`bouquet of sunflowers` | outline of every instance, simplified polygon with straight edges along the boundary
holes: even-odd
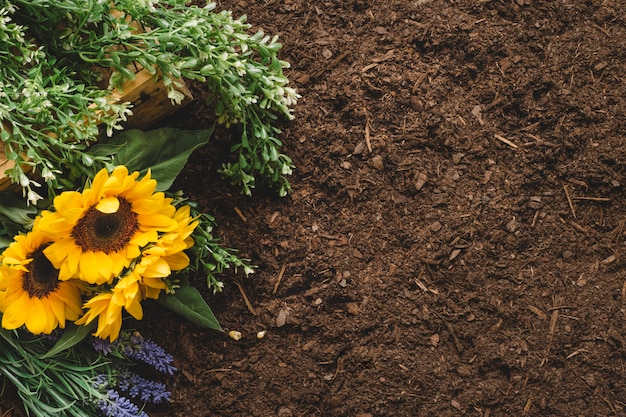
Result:
[[[15,385],[27,411],[39,416],[53,415],[84,416],[148,416],[136,402],[160,404],[169,400],[170,394],[163,383],[146,379],[130,370],[138,362],[144,362],[167,375],[174,374],[173,358],[155,343],[128,329],[123,323],[128,319],[142,320],[142,303],[149,298],[203,327],[220,330],[220,325],[200,293],[188,279],[201,273],[207,276],[207,283],[216,293],[224,286],[215,274],[226,268],[242,268],[247,276],[254,269],[232,249],[222,248],[211,235],[213,218],[202,213],[179,193],[160,189],[171,184],[186,160],[163,147],[152,167],[129,171],[128,165],[140,166],[146,158],[142,151],[150,140],[153,145],[175,136],[192,147],[206,141],[208,132],[165,129],[151,132],[127,131],[93,149],[97,153],[122,141],[128,152],[118,152],[115,157],[116,165],[102,169],[79,189],[63,191],[49,200],[40,200],[40,208],[28,204],[8,191],[0,193],[0,223],[5,234],[17,229],[0,256],[0,374]]]
[[[162,291],[172,292],[172,283],[167,280],[174,271],[180,271],[189,266],[189,258],[184,251],[195,244],[191,235],[199,223],[190,216],[190,206],[186,205],[177,208],[164,192],[155,192],[157,183],[148,173],[139,180],[139,172],[129,173],[125,166],[117,166],[110,175],[105,168],[96,175],[90,185],[81,191],[66,191],[55,197],[52,211],[45,210],[35,219],[31,232],[18,236],[2,254],[0,276],[2,327],[11,330],[25,325],[32,334],[49,334],[58,327],[64,328],[67,320],[79,325],[88,325],[97,319],[96,337],[117,340],[122,324],[122,308],[139,321],[143,315],[141,302],[148,298],[157,299]]]

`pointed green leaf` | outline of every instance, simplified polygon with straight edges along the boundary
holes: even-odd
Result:
[[[82,326],[70,325],[55,344],[48,352],[41,356],[41,360],[52,357],[65,350],[69,349],[79,343],[95,329],[95,322],[93,322],[88,325]]]
[[[35,216],[37,213],[37,208],[32,205],[29,206],[25,199],[19,197],[13,192],[4,191],[0,193],[0,215],[5,216],[12,222],[26,226],[31,225]]]
[[[183,130],[171,128],[165,128],[145,132],[138,130],[127,130],[114,137],[107,142],[95,145],[91,150],[93,157],[114,156],[113,164],[124,165],[131,171],[139,171],[143,174],[150,168],[152,177],[158,182],[157,191],[164,191],[170,188],[177,176],[183,168],[192,152],[208,142],[214,129],[200,130]]]
[[[208,305],[200,293],[195,287],[188,286],[184,286],[175,290],[175,293],[167,294],[163,294],[159,297],[158,302],[165,307],[187,319],[193,323],[202,327],[209,328],[220,331],[223,331],[219,323]]]

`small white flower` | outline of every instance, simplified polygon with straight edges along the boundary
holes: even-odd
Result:
[[[44,198],[30,188],[28,190],[27,196],[27,200],[29,204],[31,204],[36,205],[37,201],[42,199]]]
[[[177,105],[181,104],[185,97],[181,92],[171,89],[173,90],[168,91],[168,96],[169,97],[173,104]]]
[[[54,180],[56,178],[55,171],[56,173],[60,173],[62,172],[57,170],[53,171],[48,168],[49,167],[44,167],[41,173],[42,177],[46,182]]]

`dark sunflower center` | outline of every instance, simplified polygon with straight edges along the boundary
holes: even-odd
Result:
[[[31,254],[32,260],[28,267],[29,271],[23,274],[22,289],[28,293],[30,297],[44,298],[57,289],[59,285],[58,275],[58,271],[52,264],[44,254],[43,251],[48,245],[44,245]]]
[[[94,207],[89,208],[73,229],[72,236],[77,244],[84,251],[89,251],[109,253],[115,252],[124,248],[132,238],[138,228],[137,214],[131,210],[131,204],[123,198],[119,198],[119,209],[114,213],[102,213]]]

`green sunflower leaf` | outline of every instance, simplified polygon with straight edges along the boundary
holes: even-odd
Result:
[[[34,218],[37,213],[37,208],[31,205],[29,206],[25,200],[18,197],[14,192],[2,192],[0,195],[0,214],[8,217],[11,221],[25,225],[29,225],[32,224]]]
[[[95,145],[90,152],[95,157],[113,156],[113,163],[117,165],[125,165],[130,172],[139,171],[143,174],[150,168],[151,176],[158,182],[157,191],[163,191],[168,190],[186,163],[191,153],[208,142],[214,129],[200,130],[184,130],[172,128],[163,128],[145,132],[134,129],[125,131],[107,141]]]
[[[162,294],[157,301],[163,306],[184,318],[199,326],[216,330],[223,331],[212,311],[200,293],[195,287],[187,286],[182,286],[176,289],[174,293],[166,294]]]
[[[79,343],[94,330],[96,322],[93,322],[88,325],[84,326],[69,325],[55,344],[49,351],[41,356],[41,359],[46,359],[54,356],[61,352],[71,348]]]

